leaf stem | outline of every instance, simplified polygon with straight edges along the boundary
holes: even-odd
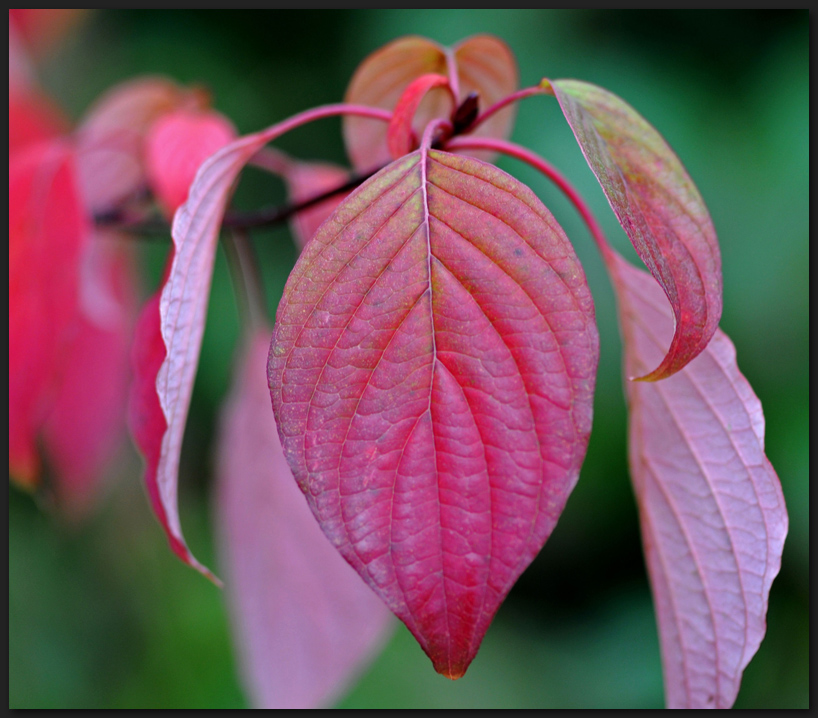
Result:
[[[286,221],[291,217],[335,195],[355,188],[382,168],[379,167],[369,172],[353,176],[346,182],[302,201],[248,211],[233,211],[226,213],[222,226],[227,229],[247,230],[274,225]],[[114,210],[95,216],[94,221],[97,226],[126,230],[131,233],[150,236],[170,234],[170,225],[167,221],[157,217],[133,214],[123,210]],[[271,165],[264,160],[264,169],[270,169]]]
[[[558,187],[574,206],[584,221],[596,243],[606,263],[610,265],[614,252],[607,240],[599,223],[579,193],[562,173],[546,160],[530,150],[514,143],[500,139],[473,137],[455,137],[446,143],[446,150],[467,150],[483,149],[505,154],[525,162],[539,171],[549,179]]]
[[[482,113],[466,128],[462,132],[465,134],[471,133],[492,116],[512,103],[531,96],[544,94],[548,94],[540,85],[521,89],[505,97],[489,107]]]

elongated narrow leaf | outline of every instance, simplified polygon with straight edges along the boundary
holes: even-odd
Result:
[[[395,40],[373,53],[362,62],[353,76],[345,96],[346,102],[373,106],[391,110],[411,82],[429,72],[448,76],[454,85],[456,102],[460,102],[471,92],[478,92],[480,109],[485,109],[517,89],[518,76],[515,58],[507,46],[498,38],[488,35],[475,35],[449,49],[420,36],[409,36]],[[386,140],[387,128],[381,123],[358,117],[344,117],[344,136],[348,154],[355,168],[361,171],[369,171],[391,160]],[[430,92],[419,108],[411,125],[419,138],[427,123],[434,118],[448,117],[453,109],[449,93],[441,88]],[[512,105],[492,117],[474,133],[478,136],[505,138],[510,134],[516,111]],[[450,70],[455,68],[457,77],[451,78]]]
[[[668,707],[729,708],[736,698],[742,673],[764,637],[769,590],[779,570],[788,521],[779,481],[764,452],[764,419],[760,402],[737,367],[733,344],[719,329],[706,349],[675,376],[655,383],[627,382],[630,411],[630,464],[639,507],[646,557],[657,610]],[[650,276],[615,257],[612,271],[619,299],[628,375],[642,374],[660,358],[673,332],[673,318],[666,299]]]
[[[218,509],[226,588],[243,677],[256,708],[314,708],[329,705],[348,686],[387,638],[395,624],[391,613],[333,548],[313,518],[285,460],[276,429],[266,378],[266,364],[271,330],[262,329],[247,345],[237,370],[234,387],[222,417],[218,452]]]
[[[717,329],[722,309],[721,259],[716,234],[706,207],[698,191],[679,160],[658,132],[627,104],[612,93],[590,84],[572,80],[557,80],[549,83],[590,166],[594,172],[614,211],[640,257],[662,287],[672,306],[677,325],[665,357],[642,378],[654,380],[669,376],[678,371],[705,348]]]
[[[269,364],[270,390],[286,457],[322,528],[342,554],[413,632],[439,672],[455,679],[465,672],[502,600],[552,531],[577,478],[590,430],[598,343],[591,297],[573,248],[551,215],[528,189],[498,169],[474,159],[435,151],[418,151],[382,170],[341,204],[306,247],[287,284],[279,309]]]
[[[223,148],[201,166],[190,189],[187,202],[178,209],[173,222],[172,235],[175,249],[166,280],[160,294],[158,317],[161,341],[165,348],[145,349],[157,362],[154,368],[140,370],[143,376],[142,418],[137,423],[144,428],[143,441],[137,440],[145,455],[147,465],[146,482],[157,514],[168,535],[173,550],[189,564],[211,576],[190,554],[184,541],[179,520],[177,496],[178,474],[183,436],[202,342],[219,231],[233,184],[241,170],[253,155],[268,142],[302,121],[301,115],[263,131],[244,137]],[[154,318],[140,341],[156,342]],[[152,389],[156,394],[161,417],[154,411]]]
[[[132,353],[134,374],[129,407],[128,423],[135,442],[146,461],[145,482],[152,508],[166,533],[171,549],[185,562],[212,580],[217,581],[211,572],[192,556],[183,538],[178,516],[177,481],[160,483],[160,469],[163,459],[163,444],[168,428],[168,423],[157,392],[157,374],[166,358],[167,351],[161,333],[160,305],[161,291],[150,298],[143,308],[136,326]]]
[[[11,476],[22,484],[32,486],[38,481],[40,463],[36,443],[59,380],[64,353],[77,317],[80,276],[80,258],[89,238],[89,229],[77,188],[74,153],[64,142],[56,141],[36,144],[11,156],[9,164],[9,461]]]

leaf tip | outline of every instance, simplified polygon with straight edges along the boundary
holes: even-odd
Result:
[[[185,544],[174,537],[170,537],[171,549],[183,562],[198,572],[214,584],[217,588],[224,589],[224,583],[209,569],[198,561],[191,553]]]
[[[465,669],[451,670],[453,671],[445,670],[439,671],[440,674],[449,679],[453,681],[457,680],[462,677],[465,673]]]

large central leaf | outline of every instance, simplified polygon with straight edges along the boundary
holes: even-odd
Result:
[[[384,169],[341,204],[307,246],[289,280],[278,313],[269,364],[270,386],[283,447],[295,476],[326,534],[364,579],[408,626],[441,673],[456,678],[464,673],[500,603],[552,531],[578,476],[590,432],[598,343],[592,300],[580,265],[563,231],[531,191],[499,170],[476,159],[420,149]]]

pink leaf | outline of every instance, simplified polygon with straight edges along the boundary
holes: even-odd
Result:
[[[145,482],[151,504],[156,515],[167,535],[171,549],[186,563],[192,566],[209,578],[216,580],[211,572],[196,561],[187,547],[179,526],[176,486],[162,488],[159,484],[157,471],[161,458],[163,438],[167,430],[167,422],[158,397],[156,385],[156,375],[167,353],[161,334],[159,307],[162,292],[158,292],[145,303],[136,325],[132,353],[133,379],[128,414],[128,423],[135,442],[146,462]]]
[[[21,484],[32,486],[38,481],[39,467],[36,442],[56,390],[65,350],[77,317],[80,257],[89,237],[89,227],[77,192],[73,151],[61,141],[36,144],[15,154],[9,161],[9,431],[10,473]]]
[[[640,512],[644,546],[657,610],[668,708],[729,708],[736,698],[742,673],[763,639],[769,590],[779,570],[788,521],[779,481],[764,452],[764,419],[760,402],[737,367],[733,344],[719,329],[706,349],[675,376],[655,383],[627,382],[630,411],[630,464]],[[620,304],[627,374],[639,375],[658,361],[673,332],[673,316],[659,286],[645,273],[612,254],[610,262]]]
[[[165,212],[171,216],[187,198],[189,188],[199,167],[205,159],[235,139],[235,130],[230,122],[220,114],[213,111],[196,111],[188,109],[179,109],[165,114],[153,124],[147,135],[145,150],[145,158],[148,180]]]
[[[349,179],[349,172],[340,166],[324,163],[291,162],[288,167],[285,176],[291,200],[296,203],[308,200],[334,188],[344,185]],[[291,227],[297,247],[302,250],[320,226],[350,192],[341,192],[297,213],[291,220]]]
[[[679,160],[657,131],[620,98],[596,86],[573,80],[556,80],[545,84],[552,89],[588,161],[620,222],[641,258],[664,290],[673,308],[676,327],[666,355],[643,379],[658,380],[677,372],[706,347],[717,328],[722,310],[721,259],[715,231],[701,196]]]
[[[284,290],[270,353],[269,382],[285,455],[322,528],[349,562],[416,636],[438,671],[455,679],[464,673],[503,598],[549,536],[576,481],[590,430],[598,344],[591,296],[572,247],[551,215],[528,189],[498,169],[477,160],[435,151],[418,151],[388,166],[353,193],[327,220],[303,252]]]
[[[117,237],[110,235],[95,237],[84,257],[80,280],[80,311],[70,345],[61,361],[60,386],[44,428],[45,448],[54,471],[55,489],[58,501],[64,511],[77,518],[87,513],[98,495],[100,481],[124,434],[126,397],[130,375],[129,358],[136,299],[133,258]]]
[[[243,675],[256,708],[314,708],[332,704],[382,645],[393,627],[390,612],[336,552],[314,520],[284,458],[271,409],[265,369],[271,331],[263,328],[247,344],[221,424],[218,469],[218,505],[223,561],[227,578],[227,591]]]
[[[172,229],[174,249],[167,277],[158,299],[158,311],[146,306],[136,342],[146,344],[137,348],[137,356],[144,353],[150,361],[150,369],[138,358],[137,368],[139,380],[138,400],[134,402],[135,435],[147,461],[146,481],[157,515],[166,531],[173,550],[188,564],[211,576],[190,554],[183,539],[178,512],[177,491],[179,463],[184,432],[203,335],[219,230],[233,184],[244,165],[269,141],[306,121],[339,114],[344,109],[336,105],[303,113],[258,133],[241,138],[210,157],[200,168],[190,189],[187,202],[176,212]]]
[[[512,53],[502,41],[490,35],[476,35],[451,48],[446,48],[426,38],[410,36],[393,41],[370,55],[358,67],[346,92],[345,101],[391,110],[412,81],[427,73],[441,74],[449,78],[457,103],[461,102],[469,92],[478,92],[481,109],[485,109],[517,89],[518,77],[516,62]],[[387,127],[365,118],[345,116],[343,128],[347,151],[354,167],[365,173],[391,160],[386,140]],[[430,120],[448,116],[452,108],[449,93],[439,89],[429,93],[416,114],[412,126],[418,137]],[[505,138],[510,134],[516,110],[512,105],[499,112],[474,133],[478,136]]]
[[[169,80],[159,77],[146,77],[136,79],[116,86],[100,98],[86,115],[77,132],[77,144],[80,157],[81,180],[86,202],[91,210],[106,211],[144,187],[146,181],[144,161],[144,144],[146,136],[154,122],[163,115],[181,107],[198,108],[205,102],[200,93],[184,89]]]

